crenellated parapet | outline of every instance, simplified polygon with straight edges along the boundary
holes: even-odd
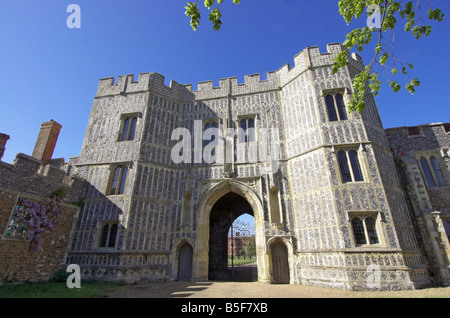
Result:
[[[169,87],[165,85],[165,77],[157,73],[140,73],[137,81],[134,80],[134,74],[118,76],[116,83],[114,78],[112,77],[100,79],[96,96],[96,98],[117,95],[123,95],[140,92],[152,91],[159,95],[171,98],[177,100],[184,100],[188,98],[189,92],[184,85],[180,84],[172,80]]]
[[[18,153],[13,163],[10,164],[0,161],[0,188],[4,188],[10,190],[42,197],[47,197],[53,192],[63,187],[66,191],[66,198],[68,202],[75,202],[79,200],[84,187],[85,182],[81,179],[77,177],[68,175],[66,171],[58,167],[48,164],[43,166],[42,161],[22,153]]]
[[[261,80],[260,74],[245,75],[243,84],[238,82],[238,77],[232,77],[220,79],[218,87],[214,87],[213,81],[207,81],[198,83],[197,90],[192,90],[192,84],[187,84],[186,87],[194,96],[195,100],[211,99],[218,98],[263,92],[265,92],[278,89],[278,84],[276,74],[275,72],[268,72],[266,80]]]
[[[197,83],[197,90],[194,90],[192,84],[180,84],[172,80],[169,86],[165,85],[165,77],[157,73],[140,73],[136,81],[133,74],[118,76],[117,81],[112,77],[100,79],[96,96],[96,98],[118,95],[123,95],[140,92],[151,92],[159,96],[166,97],[179,102],[188,102],[196,100],[200,100],[211,99],[270,91],[279,89],[294,78],[306,70],[317,67],[330,66],[334,64],[334,58],[345,49],[341,43],[327,44],[327,53],[321,53],[318,46],[309,47],[294,56],[294,67],[287,63],[278,70],[267,73],[267,79],[261,80],[260,74],[245,75],[243,83],[239,83],[238,78],[234,77],[224,78],[219,80],[219,86],[214,86],[214,81],[205,81]],[[350,67],[360,70],[364,67],[361,57],[355,54],[349,54],[348,58]]]
[[[294,57],[294,65],[292,68],[288,62],[276,72],[280,79],[280,86],[283,86],[302,73],[306,70],[319,67],[332,66],[337,55],[345,49],[342,44],[338,43],[327,44],[327,52],[321,53],[318,46],[312,46],[305,49],[299,53]],[[348,65],[360,71],[364,68],[364,64],[362,58],[358,55],[354,53],[348,53]]]

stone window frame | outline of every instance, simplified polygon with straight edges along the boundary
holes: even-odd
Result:
[[[444,133],[449,134],[450,134],[450,123],[445,123],[442,125],[444,132]]]
[[[424,137],[423,130],[421,126],[410,126],[412,127],[407,127],[408,135],[409,138],[417,138]],[[416,129],[416,127],[419,133],[417,134],[411,134],[413,129]]]
[[[429,189],[437,189],[443,187],[450,186],[450,177],[446,168],[446,165],[438,151],[423,151],[421,152],[416,152],[416,158],[421,172],[426,184]],[[439,181],[436,175],[436,172],[433,165],[431,161],[431,156],[435,159],[441,174],[444,183],[442,186]],[[427,165],[433,181],[434,185],[430,185],[428,180],[427,175],[424,170],[421,160],[422,158],[426,160]]]
[[[250,144],[251,143],[258,142],[258,136],[257,123],[258,117],[256,113],[254,114],[250,114],[238,115],[237,118],[237,129],[238,133],[237,140],[238,143]],[[248,122],[251,118],[253,121],[254,136],[254,140],[250,140],[250,138],[248,138],[247,129],[248,131]],[[246,122],[246,131],[245,137],[247,137],[247,140],[242,141],[243,136],[242,134],[241,123],[244,119]]]
[[[137,128],[139,124],[139,119],[143,117],[141,112],[134,112],[132,113],[127,113],[121,114],[120,119],[120,123],[119,130],[117,136],[116,141],[121,142],[132,141],[136,140],[136,134]],[[124,140],[124,135],[125,123],[129,118],[130,122],[127,131],[127,135],[125,139]],[[133,138],[131,140],[130,138],[134,120],[136,120],[134,128]]]
[[[351,116],[352,114],[348,112],[347,107],[350,100],[349,93],[349,89],[342,87],[338,88],[328,89],[322,90],[322,94],[321,96],[323,100],[326,117],[326,122],[332,123],[336,122],[340,122],[352,119]],[[327,96],[333,96],[333,103],[334,109],[337,119],[335,120],[331,120],[327,102]],[[339,113],[339,109],[337,105],[336,97],[339,93],[342,97],[343,103],[344,103],[345,119],[341,119],[341,114]]]
[[[119,233],[119,221],[117,220],[108,220],[106,221],[100,221],[98,222],[96,238],[95,243],[95,248],[102,249],[107,249],[112,250],[117,248]],[[104,230],[106,226],[108,226],[104,247],[102,243],[103,239]],[[116,228],[113,239],[114,241],[112,245],[111,244],[111,238],[112,230],[115,225]]]
[[[203,138],[206,130],[207,129],[206,127],[208,124],[212,127],[209,128],[215,128],[211,126],[213,126],[215,124],[217,124],[217,129],[220,131],[222,123],[220,118],[216,117],[217,118],[213,118],[203,119],[202,122],[202,147],[204,147],[208,145],[210,143],[214,141],[212,140],[206,140]],[[213,139],[216,140],[218,139]]]
[[[18,204],[19,200],[24,197],[17,195],[15,199],[15,202],[9,217],[8,222],[5,227],[4,234],[3,232],[2,239],[12,240],[23,241],[25,240],[24,234],[26,229],[26,227],[23,228],[22,231],[25,231],[19,235],[11,235],[8,233],[8,229],[9,225],[10,224],[15,221],[15,214],[17,210],[20,206]]]
[[[352,245],[356,248],[371,248],[382,247],[386,246],[383,234],[381,220],[381,216],[379,211],[347,211],[347,215],[348,225],[351,231]],[[353,222],[354,218],[360,220],[363,227],[365,243],[358,243]],[[371,237],[369,232],[367,228],[367,220],[370,218],[374,219],[374,228],[376,236],[377,242],[375,243],[371,243]]]
[[[362,143],[357,146],[333,146],[331,151],[334,155],[335,162],[335,166],[337,173],[338,179],[341,184],[351,184],[366,183],[370,181],[368,170],[367,161],[365,154],[366,151]],[[358,163],[361,172],[362,180],[355,181],[354,173],[351,161],[349,155],[349,151],[355,151],[357,155]],[[347,166],[349,169],[351,181],[344,181],[344,178],[340,163],[339,156],[339,152],[344,152],[346,156],[347,162]]]
[[[122,162],[118,163],[114,163],[110,164],[109,169],[109,176],[105,192],[107,196],[112,195],[125,195],[129,182],[129,175],[131,167],[131,163],[127,162]],[[113,184],[115,180],[115,172],[120,168],[117,184],[114,192]],[[127,169],[127,174],[126,172],[125,180],[123,180],[123,173],[125,168]],[[123,182],[123,192],[120,191]]]

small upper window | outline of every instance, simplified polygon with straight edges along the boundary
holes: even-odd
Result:
[[[442,172],[436,158],[433,156],[431,156],[430,159],[431,165],[438,184],[440,186],[445,186],[445,182],[443,178]]]
[[[119,166],[114,169],[113,176],[109,193],[111,195],[115,195],[124,194],[125,192],[125,188],[128,170],[128,167],[124,166]]]
[[[413,127],[408,127],[408,135],[411,136],[420,136],[422,135],[419,127],[415,126]]]
[[[255,122],[254,118],[245,118],[240,120],[240,142],[245,143],[250,142],[254,142],[256,138],[255,137]]]
[[[338,93],[333,95],[329,94],[325,98],[327,109],[329,120],[330,121],[346,120],[348,119],[343,98],[344,97],[340,94]]]
[[[443,124],[444,131],[447,133],[450,133],[450,123],[447,123]]]
[[[346,183],[349,182],[356,182],[364,180],[363,175],[358,157],[358,152],[355,150],[344,151],[340,150],[337,155],[342,178],[342,182]]]
[[[120,139],[122,141],[134,140],[135,136],[137,121],[137,117],[127,117],[123,119],[123,124]]]
[[[429,158],[421,157],[419,161],[422,168],[422,170],[426,180],[429,187],[444,186],[446,185],[443,175],[437,160],[434,156],[430,156]]]
[[[206,146],[211,143],[213,143],[213,145],[217,145],[218,141],[218,125],[217,121],[213,121],[205,124],[204,129],[204,146]]]

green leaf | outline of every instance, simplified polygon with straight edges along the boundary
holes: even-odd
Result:
[[[214,3],[214,0],[205,0],[204,3],[205,7],[209,9],[210,9],[211,5],[212,7]]]
[[[216,31],[220,30],[222,23],[220,17],[221,19],[221,14],[219,8],[216,8],[210,12],[209,15],[209,19],[213,24],[213,29]]]
[[[401,87],[398,83],[397,81],[393,81],[390,84],[390,86],[393,90],[394,92],[398,92],[401,88]]]
[[[389,57],[389,54],[388,53],[384,53],[380,58],[379,61],[381,65],[384,65],[387,61]]]

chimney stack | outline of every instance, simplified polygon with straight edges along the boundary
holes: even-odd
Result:
[[[52,157],[56,144],[59,135],[60,129],[63,127],[52,119],[48,122],[41,123],[41,128],[33,152],[32,157],[42,161],[44,164],[48,164]]]
[[[4,154],[5,148],[7,142],[10,138],[10,136],[6,134],[0,133],[0,160],[1,160]]]

